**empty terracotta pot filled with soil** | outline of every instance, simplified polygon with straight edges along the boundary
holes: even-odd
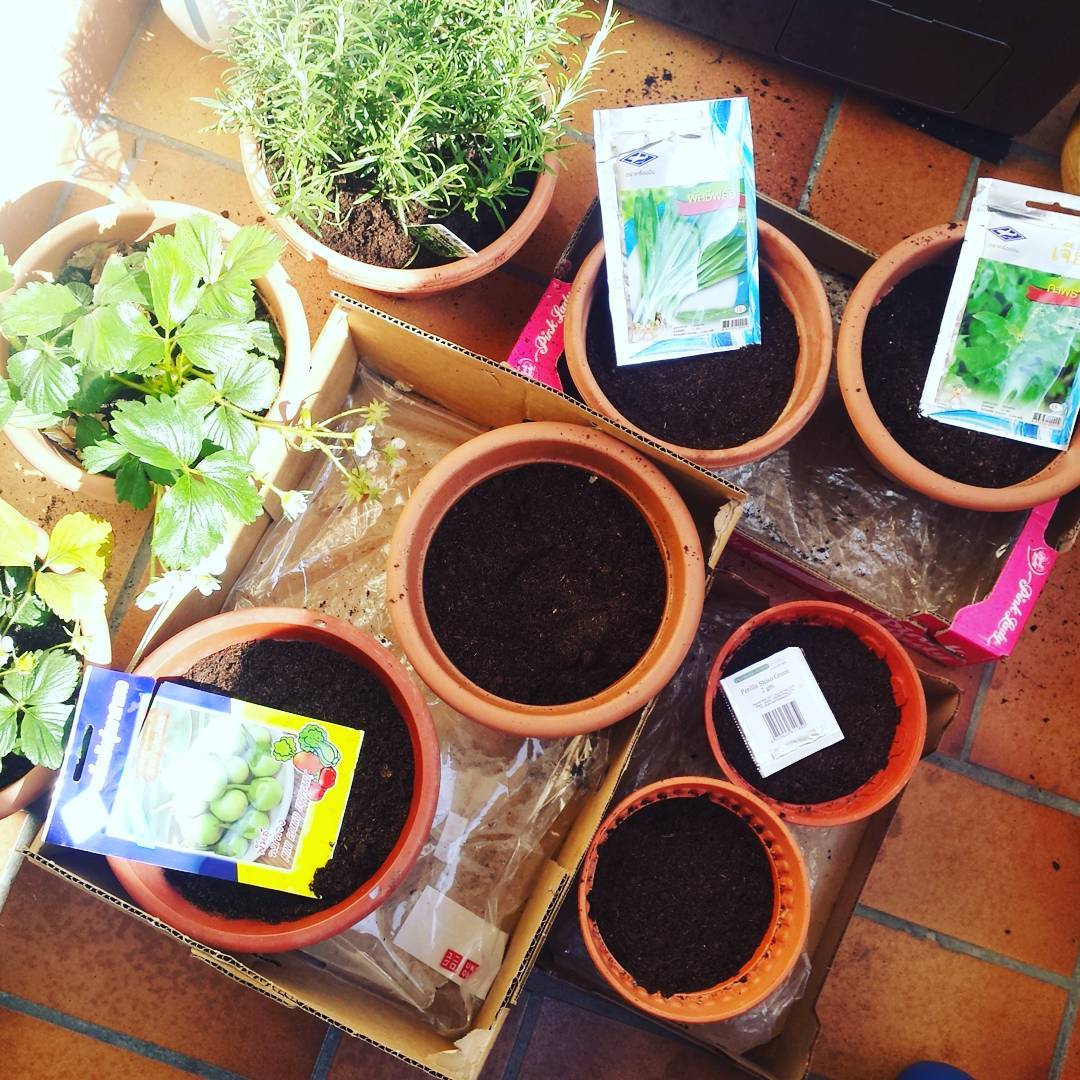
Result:
[[[387,600],[397,637],[418,674],[440,698],[471,719],[519,736],[561,737],[606,727],[640,708],[669,681],[692,643],[704,600],[704,561],[697,531],[685,503],[659,469],[634,449],[605,434],[580,425],[539,422],[500,427],[468,441],[442,459],[414,490],[391,537]]]
[[[905,787],[921,757],[926,733],[926,703],[922,685],[912,661],[898,641],[872,618],[841,605],[823,601],[799,601],[778,605],[756,615],[735,631],[718,653],[710,671],[705,700],[705,727],[711,749],[723,773],[734,783],[761,796],[784,820],[803,825],[830,826],[859,820],[881,809]],[[720,684],[721,678],[738,673],[787,648],[799,647],[843,734],[844,738],[763,779],[749,751]]]
[[[565,349],[570,376],[585,402],[595,410],[709,469],[732,467],[765,457],[793,438],[811,417],[823,394],[831,362],[832,318],[821,280],[806,256],[779,230],[758,221],[762,344],[725,352],[618,367],[616,363],[608,296],[603,241],[592,250],[577,274],[567,307]]]
[[[1080,485],[1080,439],[1074,439],[1067,451],[1055,451],[984,432],[971,431],[919,415],[919,402],[936,342],[964,234],[962,224],[941,225],[910,236],[882,255],[859,281],[846,306],[837,340],[837,372],[845,406],[870,460],[887,476],[935,500],[966,509],[988,511],[1017,511],[1056,498]]]
[[[136,674],[181,679],[243,700],[364,731],[364,741],[334,853],[311,879],[316,899],[110,857],[109,862],[124,888],[147,912],[205,945],[233,952],[277,952],[306,947],[347,929],[385,902],[413,866],[429,836],[439,790],[440,760],[436,731],[421,694],[401,663],[377,640],[335,617],[301,609],[263,608],[226,613],[198,623],[169,640],[144,660]]]
[[[810,894],[805,866],[790,832],[761,799],[739,787],[707,777],[680,777],[653,783],[629,795],[604,820],[586,853],[578,890],[579,923],[589,955],[606,981],[623,999],[651,1015],[680,1023],[706,1023],[729,1019],[757,1005],[786,979],[803,948],[810,916]]]

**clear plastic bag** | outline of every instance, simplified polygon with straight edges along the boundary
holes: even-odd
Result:
[[[349,930],[305,952],[309,960],[345,980],[416,1011],[441,1034],[454,1037],[466,1030],[477,1012],[541,864],[557,852],[587,793],[598,786],[609,758],[606,732],[560,740],[521,739],[497,733],[459,715],[420,684],[439,734],[442,760],[440,793],[431,836],[411,874],[380,908]],[[226,608],[272,605],[309,607],[343,618],[382,639],[402,661],[385,605],[387,547],[398,516],[413,487],[441,456],[479,431],[474,426],[361,368],[352,392],[353,407],[378,399],[390,407],[382,430],[405,443],[389,460],[373,447],[358,461],[385,490],[381,498],[348,502],[340,469],[325,460],[304,478],[311,495],[306,512],[295,522],[279,521],[269,531],[227,600]]]

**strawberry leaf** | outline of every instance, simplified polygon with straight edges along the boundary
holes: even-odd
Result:
[[[268,230],[259,226],[243,226],[229,243],[225,253],[224,264],[225,270],[245,277],[250,280],[265,275],[280,257],[285,247],[284,241]]]
[[[233,409],[227,406],[222,406],[213,410],[209,415],[206,422],[206,435],[209,440],[223,449],[232,451],[242,458],[249,459],[254,452],[258,442],[258,433],[254,423]]]
[[[199,299],[198,311],[213,318],[231,320],[247,320],[253,318],[256,310],[254,286],[249,278],[237,273],[226,273],[205,287]]]
[[[34,526],[8,503],[0,498],[0,566],[9,567],[31,567],[35,565],[40,534]]]
[[[221,269],[224,255],[224,251],[220,234],[214,222],[208,215],[202,214],[184,219],[177,223],[174,233],[179,250],[185,260],[205,282],[212,282],[216,280]]]
[[[168,330],[182,323],[193,311],[198,300],[200,284],[197,270],[186,259],[175,236],[159,234],[154,237],[147,250],[146,265],[154,312],[159,322]]]
[[[141,461],[127,454],[117,470],[115,478],[115,488],[118,499],[131,505],[138,510],[145,509],[151,502],[153,491],[147,471]]]
[[[105,306],[129,302],[145,307],[151,303],[145,274],[132,268],[122,256],[115,254],[109,257],[103,268],[98,282],[93,288],[93,301],[96,306]]]
[[[276,395],[279,383],[278,370],[271,359],[251,352],[233,364],[221,367],[215,372],[214,381],[223,397],[249,412],[259,412],[268,408]]]
[[[71,401],[79,391],[79,378],[74,368],[69,365],[63,355],[46,347],[38,348],[25,348],[8,359],[8,371],[11,379],[20,390],[22,400],[31,412],[41,414],[61,414],[68,411]]]
[[[194,462],[200,451],[203,439],[201,412],[169,397],[146,399],[142,401],[123,401],[118,404],[111,421],[115,441],[127,451],[147,464],[170,470],[179,469]]]
[[[35,580],[35,593],[62,621],[71,622],[87,620],[104,609],[107,598],[105,587],[101,581],[90,572],[80,570],[69,573],[55,573],[47,570],[39,573]]]
[[[124,461],[129,455],[127,450],[113,439],[103,439],[82,448],[81,453],[82,464],[89,473],[105,473],[114,469]]]
[[[77,569],[85,571],[97,579],[102,580],[112,549],[112,527],[108,522],[78,510],[64,516],[54,526],[50,535],[46,561],[50,569],[62,571],[70,569]]]
[[[80,302],[73,292],[63,285],[50,283],[31,282],[0,304],[0,329],[6,337],[38,337],[56,330],[65,325],[71,313],[80,309]]]
[[[227,521],[225,510],[198,476],[184,473],[162,496],[157,505],[153,529],[152,550],[166,568],[174,569],[194,566],[218,547],[224,538]]]
[[[252,347],[252,337],[248,323],[215,319],[205,315],[196,313],[189,318],[177,333],[176,338],[186,357],[195,365],[209,372],[214,372],[233,364],[240,363]]]

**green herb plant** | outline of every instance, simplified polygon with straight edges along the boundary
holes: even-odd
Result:
[[[103,619],[107,594],[102,581],[111,551],[112,531],[109,523],[81,512],[66,515],[54,525],[45,553],[39,551],[39,532],[9,504],[0,499],[0,766],[7,754],[19,755],[33,764],[55,769],[60,766],[74,699],[82,669],[81,657],[87,647],[86,624]]]
[[[219,130],[250,133],[261,147],[281,211],[317,234],[327,222],[341,224],[336,187],[340,178],[354,173],[365,198],[381,199],[404,225],[426,212],[436,217],[458,207],[474,216],[481,205],[500,211],[509,195],[524,193],[516,177],[544,170],[544,157],[560,147],[572,106],[584,97],[589,76],[604,56],[602,45],[618,19],[609,2],[602,18],[588,11],[581,0],[248,0],[241,0],[225,55],[232,65],[216,100],[203,102],[217,110]],[[588,49],[567,25],[585,18],[597,24]]]
[[[263,227],[244,226],[225,245],[212,218],[202,215],[179,221],[173,235],[156,234],[144,251],[78,252],[59,282],[30,282],[0,303],[0,331],[12,345],[5,379],[0,379],[0,423],[43,430],[91,472],[114,477],[118,499],[140,509],[155,501],[151,548],[151,583],[138,602],[148,608],[196,587],[208,595],[225,566],[220,548],[230,526],[255,521],[267,492],[276,492],[290,520],[304,511],[309,492],[280,490],[254,469],[252,459],[261,431],[274,431],[292,447],[324,453],[343,477],[347,495],[353,499],[377,498],[382,491],[366,461],[373,454],[372,437],[388,408],[378,401],[317,422],[306,403],[291,423],[266,415],[279,390],[280,341],[274,327],[257,316],[255,279],[267,273],[281,253],[283,243]],[[401,449],[400,440],[391,440],[377,452],[389,460]],[[364,421],[353,431],[336,430],[347,419]],[[98,268],[79,277],[78,269],[89,264]],[[352,451],[355,465],[340,460]]]

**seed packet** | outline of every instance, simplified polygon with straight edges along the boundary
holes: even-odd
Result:
[[[921,415],[952,425],[1058,450],[1068,448],[1080,406],[1080,382],[1075,378],[1080,361],[1080,198],[993,179],[982,179],[976,190],[959,261],[920,403]]]
[[[248,703],[179,683],[88,666],[77,704],[72,730],[46,825],[46,842],[310,897],[313,874],[330,859],[339,834],[363,739],[364,732]]]
[[[718,352],[760,343],[756,206],[752,137],[748,99],[734,98],[594,111],[594,133],[599,189],[617,364],[625,365]]]

